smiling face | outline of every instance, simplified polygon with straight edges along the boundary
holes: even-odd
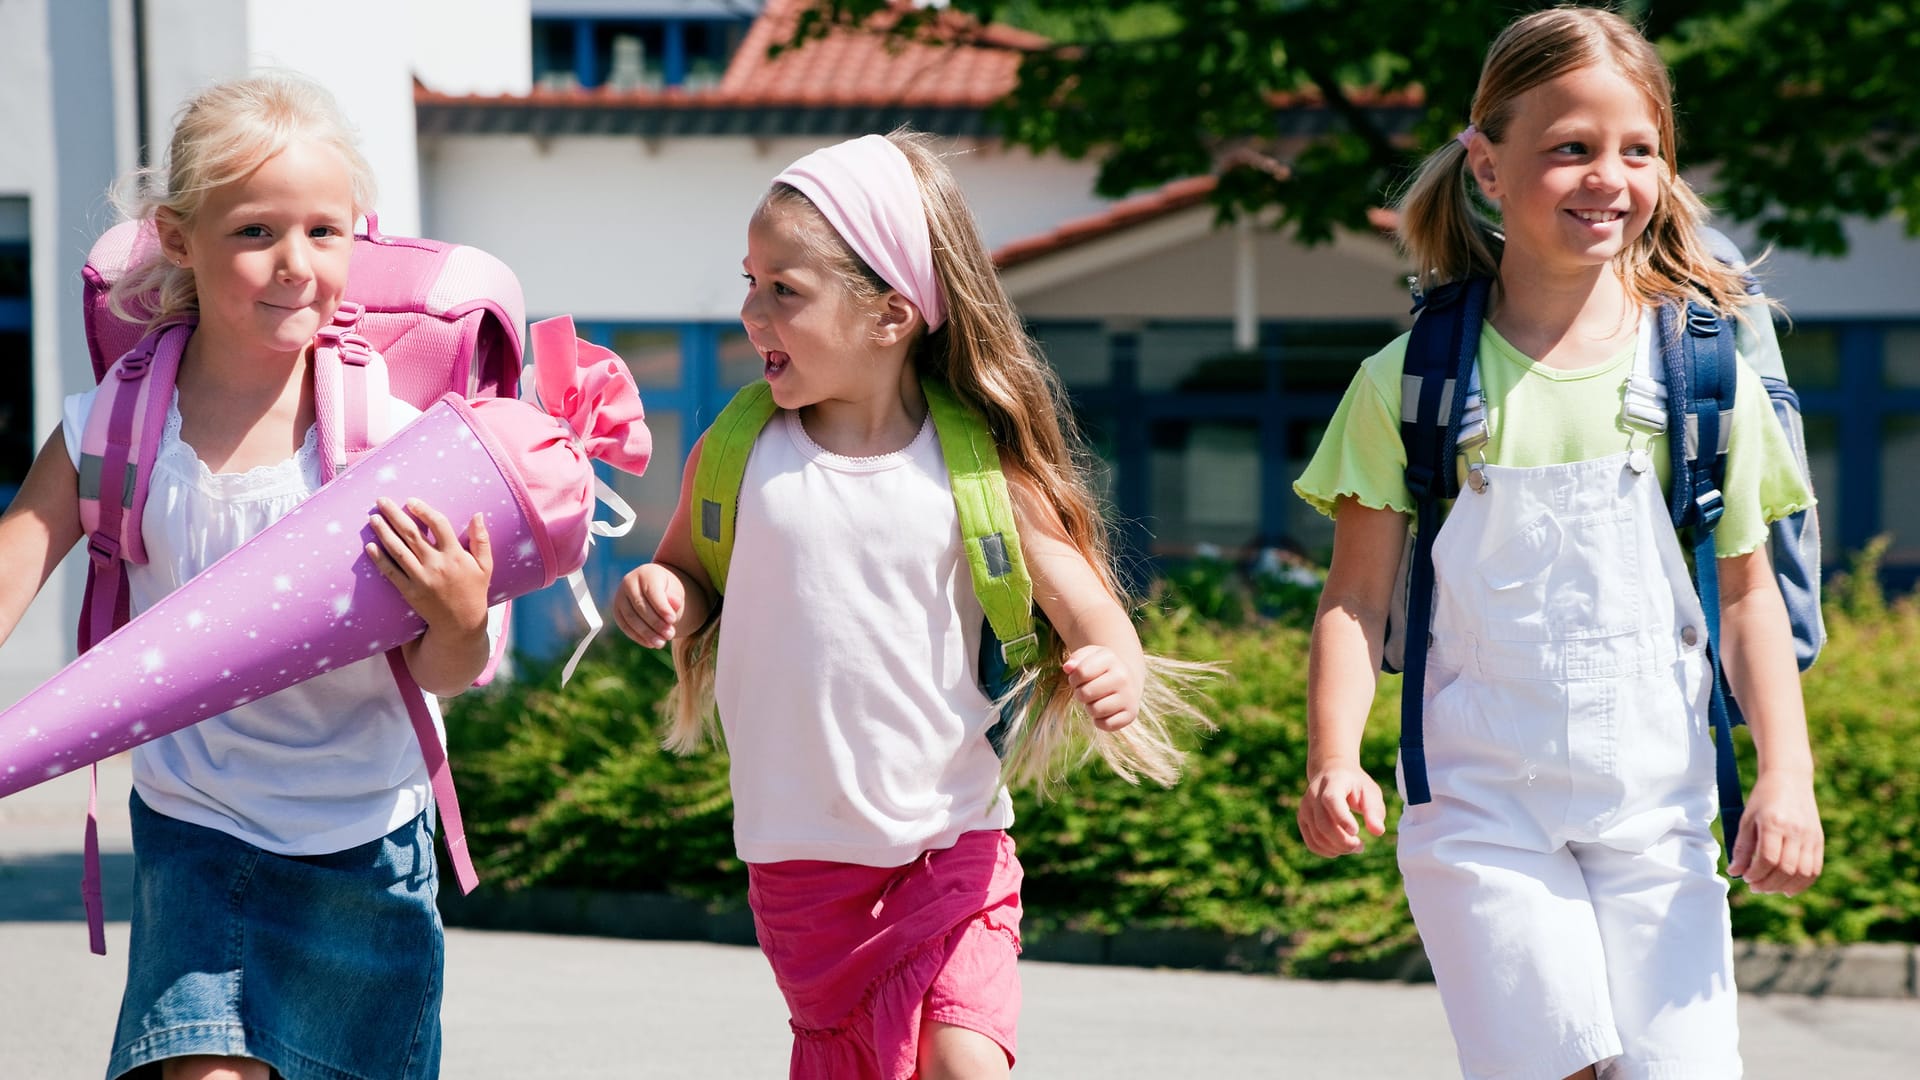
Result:
[[[1470,150],[1472,171],[1483,192],[1500,206],[1507,253],[1544,269],[1567,271],[1588,270],[1609,263],[1645,232],[1657,206],[1667,168],[1658,120],[1644,90],[1605,62],[1575,69],[1520,93],[1499,144],[1480,136]]]
[[[764,362],[764,373],[777,404],[791,410],[825,401],[858,399],[898,380],[874,361],[875,332],[883,311],[864,304],[854,295],[842,273],[821,253],[825,245],[804,230],[829,228],[816,212],[788,203],[766,203],[759,208],[749,222],[747,253],[742,265],[748,288],[741,310],[742,325]]]
[[[160,233],[167,256],[193,273],[200,320],[196,335],[208,349],[276,356],[298,354],[331,319],[344,294],[356,211],[352,173],[340,152],[322,142],[296,141],[240,179],[209,191],[194,216],[185,226],[161,216]]]

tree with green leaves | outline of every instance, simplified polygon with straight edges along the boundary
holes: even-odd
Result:
[[[1550,4],[1517,0],[990,0],[951,0],[947,10],[1036,31],[1052,43],[1025,54],[1015,90],[994,109],[999,130],[1014,144],[1099,161],[1098,192],[1113,197],[1190,175],[1218,175],[1214,200],[1226,216],[1273,210],[1307,242],[1326,240],[1339,228],[1367,229],[1367,210],[1387,204],[1423,153],[1464,126],[1484,50],[1515,15]],[[1907,0],[1628,0],[1613,7],[1640,24],[1673,68],[1681,132],[1680,161],[1703,177],[1707,199],[1732,218],[1755,223],[1763,241],[1824,254],[1845,252],[1844,218],[1902,215],[1909,233],[1920,234],[1920,9]],[[834,27],[859,26],[897,6],[892,0],[817,0],[795,29],[796,44]],[[921,8],[883,20],[885,34],[955,41],[955,20],[938,8]]]

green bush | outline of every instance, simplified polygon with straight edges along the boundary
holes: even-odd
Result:
[[[1272,942],[1293,974],[1363,970],[1391,960],[1417,941],[1393,860],[1391,823],[1399,816],[1392,774],[1398,710],[1398,678],[1382,680],[1363,747],[1364,759],[1389,796],[1389,834],[1358,856],[1327,860],[1305,850],[1294,822],[1304,768],[1306,659],[1312,590],[1295,584],[1267,591],[1204,564],[1184,569],[1142,621],[1143,637],[1156,652],[1221,661],[1231,674],[1210,692],[1220,731],[1193,745],[1186,777],[1175,788],[1135,787],[1089,769],[1043,803],[1017,793],[1015,835],[1026,874],[1029,935],[1158,927],[1216,932]],[[595,650],[563,692],[551,667],[527,670],[510,686],[457,700],[448,722],[475,857],[492,888],[564,887],[673,893],[725,907],[744,903],[745,872],[733,855],[725,757],[716,751],[679,759],[658,749],[655,710],[672,677],[665,656],[618,640]],[[1920,772],[1904,750],[1919,744],[1920,602],[1887,603],[1873,586],[1870,565],[1829,588],[1829,645],[1805,683],[1827,841],[1826,874],[1813,889],[1797,898],[1754,895],[1736,883],[1732,903],[1736,935],[1777,942],[1920,941]],[[1748,782],[1754,776],[1750,745],[1741,736]]]

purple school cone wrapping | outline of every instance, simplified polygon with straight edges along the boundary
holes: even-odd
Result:
[[[580,568],[585,561],[595,504],[594,457],[630,472],[643,472],[652,449],[638,393],[625,364],[613,352],[575,339],[571,318],[560,317],[530,327],[537,363],[535,378],[545,408],[505,397],[466,401],[450,393],[278,521],[120,628],[0,716],[0,798],[342,666],[385,653],[421,635],[426,624],[366,556],[377,498],[421,498],[463,531],[475,512],[483,515],[495,556],[488,601],[494,604],[537,590]],[[432,771],[446,770],[437,737],[422,747]]]

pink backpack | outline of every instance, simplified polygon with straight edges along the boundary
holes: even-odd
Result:
[[[317,334],[315,354],[316,420],[324,477],[329,480],[372,446],[370,432],[389,428],[373,422],[369,412],[393,394],[423,410],[450,391],[465,397],[516,397],[522,365],[524,302],[518,280],[501,261],[477,249],[422,239],[383,236],[370,212],[365,235],[356,235],[345,299],[331,323]],[[139,526],[182,351],[191,331],[192,319],[176,320],[143,334],[140,326],[117,317],[108,302],[111,288],[129,268],[144,262],[158,246],[150,226],[130,221],[110,229],[94,245],[83,270],[85,331],[94,371],[101,384],[82,432],[79,483],[81,517],[90,563],[77,644],[83,653],[129,618],[126,564],[147,561]],[[450,773],[423,696],[396,649],[388,657],[428,766],[446,844],[463,892],[476,884]],[[90,796],[83,894],[95,953],[104,953],[104,919],[99,890],[96,797]],[[476,684],[489,682],[501,657],[498,648]]]

